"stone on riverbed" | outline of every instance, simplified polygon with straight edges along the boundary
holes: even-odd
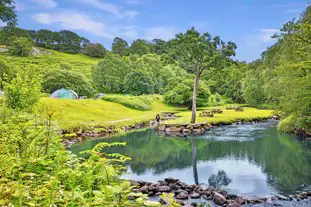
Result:
[[[215,203],[219,205],[223,205],[226,201],[226,198],[221,194],[217,192],[214,192],[213,199]]]
[[[181,192],[175,197],[178,199],[184,200],[189,198],[189,194],[185,192]]]
[[[200,198],[200,194],[196,193],[193,193],[189,196],[194,199]]]
[[[175,179],[170,177],[168,178],[163,179],[166,181],[164,182],[171,183],[175,183],[179,181],[179,179]]]
[[[159,188],[159,192],[170,192],[170,190],[171,190],[169,186],[160,186]]]

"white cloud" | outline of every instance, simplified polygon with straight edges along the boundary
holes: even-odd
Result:
[[[274,34],[278,33],[280,31],[277,29],[260,29],[259,32],[260,32],[259,39],[262,42],[267,43],[275,41],[273,40],[275,39],[271,38]]]
[[[97,0],[76,0],[79,2],[87,6],[89,6],[93,7],[102,11],[108,12],[113,14],[120,18],[132,18],[136,17],[139,13],[135,11],[129,10],[127,10],[115,4],[108,3]]]
[[[34,20],[42,24],[59,24],[63,29],[76,30],[84,31],[90,34],[111,39],[117,36],[123,37],[124,38],[135,39],[139,36],[139,32],[137,30],[135,26],[110,25],[108,25],[102,22],[97,21],[93,19],[89,16],[85,14],[78,12],[70,10],[62,10],[62,11],[51,13],[38,13],[32,16]]]
[[[32,1],[37,3],[39,5],[47,9],[52,9],[57,7],[57,2],[54,0],[32,0]]]
[[[168,40],[173,38],[177,32],[176,32],[175,28],[170,27],[166,27],[164,26],[162,27],[155,27],[147,29],[144,31],[144,35],[143,35],[145,39],[150,40],[157,38],[165,40]]]
[[[33,19],[42,24],[60,24],[61,27],[65,29],[75,30],[79,30],[87,32],[91,34],[92,34],[109,38],[112,38],[111,33],[110,35],[107,31],[106,25],[100,22],[95,21],[90,18],[89,16],[79,13],[71,11],[62,11],[64,12],[50,13],[40,13],[33,15]]]
[[[286,12],[284,13],[291,14],[298,14],[302,11],[299,9],[289,9],[284,11]]]

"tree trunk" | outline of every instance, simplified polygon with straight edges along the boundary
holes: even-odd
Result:
[[[193,92],[192,107],[192,112],[191,123],[195,123],[196,121],[196,105],[197,97],[199,82],[200,75],[198,71],[195,76],[194,83]]]

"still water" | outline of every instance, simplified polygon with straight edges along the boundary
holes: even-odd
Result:
[[[159,134],[152,130],[147,130],[128,133],[127,135],[117,136],[110,139],[104,139],[88,140],[73,146],[69,149],[75,153],[92,148],[98,143],[103,142],[127,142],[127,147],[114,147],[109,149],[110,152],[117,152],[133,158],[127,164],[128,172],[122,178],[137,180],[154,181],[162,180],[167,177],[173,177],[189,184],[204,184],[209,186],[220,187],[227,190],[232,193],[250,196],[265,196],[279,194],[288,195],[307,190],[311,190],[311,143],[307,142],[299,141],[297,137],[280,133],[276,130],[275,123],[271,122],[264,122],[266,123],[235,125],[218,127],[208,131],[205,135],[201,136],[183,138],[168,136],[164,134]]]

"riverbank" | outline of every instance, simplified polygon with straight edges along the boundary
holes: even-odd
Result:
[[[134,128],[155,118],[156,114],[160,114],[166,112],[175,112],[176,119],[166,120],[163,122],[173,124],[185,124],[189,123],[191,115],[191,111],[188,111],[186,107],[176,107],[168,105],[159,100],[153,102],[152,105],[151,110],[143,111],[130,108],[120,104],[101,100],[70,100],[46,98],[42,98],[41,103],[54,113],[54,121],[58,128],[61,129],[63,134],[80,133],[82,132],[97,133],[110,130],[114,132],[122,130],[127,127],[130,128]],[[226,106],[218,107],[223,110],[223,114],[218,114],[213,117],[197,117],[197,123],[203,123],[207,122],[212,124],[223,123],[232,123],[242,119],[250,121],[257,118],[265,118],[269,117],[273,114],[273,110],[263,110],[247,107],[241,113],[233,110],[226,110]],[[199,108],[198,111],[210,109],[217,107],[206,107],[207,108]]]
[[[164,193],[172,193],[176,202],[183,206],[192,207],[197,206],[202,203],[208,203],[212,202],[217,205],[228,207],[239,207],[244,205],[267,204],[272,204],[272,206],[279,201],[284,202],[284,201],[297,202],[304,200],[308,200],[311,204],[311,192],[305,192],[289,196],[282,196],[282,195],[262,197],[250,197],[240,196],[235,194],[231,194],[224,190],[208,187],[204,187],[196,184],[188,185],[184,183],[178,179],[170,178],[166,178],[155,183],[143,181],[135,181],[131,180],[131,185],[134,193],[142,193],[146,195],[153,200],[158,200],[162,204],[167,205],[167,200],[157,198]],[[131,195],[129,199],[136,199],[135,195]]]

